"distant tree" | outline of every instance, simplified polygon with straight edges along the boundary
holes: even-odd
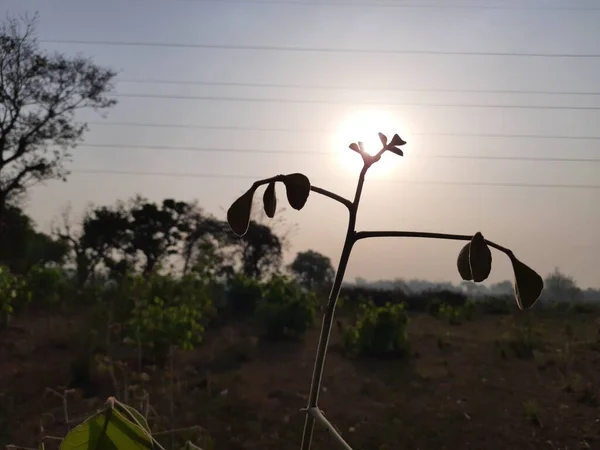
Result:
[[[554,272],[546,277],[544,281],[544,288],[543,297],[551,301],[564,301],[564,302],[581,300],[582,296],[582,291],[577,285],[573,277],[561,273],[558,268],[555,268]]]
[[[186,233],[189,233],[191,225],[189,218],[193,206],[185,202],[179,202],[172,199],[164,199],[160,205],[150,202],[139,196],[134,199],[133,204],[129,212],[130,216],[129,230],[130,236],[127,251],[130,255],[135,256],[139,253],[143,254],[142,269],[142,274],[148,274],[154,271],[166,258],[179,252],[184,241]]]
[[[70,222],[67,211],[63,212],[62,225],[54,232],[68,245],[75,268],[78,284],[83,285],[95,276],[96,270],[101,263],[110,271],[122,271],[124,258],[116,253],[122,252],[127,242],[127,233],[129,229],[129,222],[127,213],[121,204],[114,207],[92,207],[84,213],[80,227],[74,228]]]
[[[54,239],[48,235],[35,230],[32,220],[20,208],[10,205],[6,205],[4,214],[0,218],[0,265],[6,266],[14,273],[22,274],[28,272],[33,266],[42,264],[53,263],[61,264],[65,258],[69,248],[59,240]]]
[[[51,55],[40,49],[35,34],[37,16],[32,20],[10,18],[0,26],[0,217],[2,215],[8,200],[23,193],[34,184],[51,179],[64,179],[68,173],[64,166],[69,157],[68,149],[74,147],[81,139],[88,125],[75,121],[75,113],[82,109],[102,110],[113,106],[116,102],[106,96],[112,89],[112,81],[116,72],[99,67],[81,56],[71,57],[56,53]]]
[[[298,253],[295,259],[289,267],[292,272],[300,284],[308,289],[313,290],[332,283],[335,273],[329,258],[313,250]]]
[[[243,274],[249,277],[256,278],[262,278],[267,275],[278,272],[280,270],[282,258],[282,243],[280,239],[273,231],[270,227],[250,221],[247,233],[241,238],[235,236],[230,230],[228,233],[229,245],[233,247],[235,255],[239,258]]]

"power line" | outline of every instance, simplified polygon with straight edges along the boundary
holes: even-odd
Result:
[[[45,39],[39,42],[55,44],[82,45],[119,46],[144,47],[209,49],[230,50],[277,51],[323,53],[349,53],[397,55],[435,55],[458,56],[481,56],[559,58],[600,58],[600,53],[569,53],[505,52],[459,51],[427,50],[372,49],[312,47],[290,46],[256,45],[218,44],[184,43],[154,42],[125,41],[87,40]]]
[[[595,190],[600,189],[600,185],[572,184],[544,184],[522,183],[480,182],[428,181],[430,180],[393,180],[375,179],[368,182],[387,182],[395,184],[445,185],[470,186],[503,187],[538,188],[565,189],[590,189]],[[136,176],[150,176],[173,177],[227,179],[248,179],[257,180],[265,177],[262,176],[240,175],[208,173],[162,172],[145,172],[122,170],[82,169],[73,169],[71,173],[90,174],[100,174]],[[341,180],[345,180],[344,178],[336,177],[327,177],[328,180],[334,179]]]
[[[595,111],[600,110],[600,106],[542,105],[489,104],[461,103],[434,103],[412,102],[371,102],[328,100],[298,99],[257,97],[231,97],[199,95],[201,96],[187,95],[157,94],[129,94],[118,93],[110,95],[115,97],[132,98],[166,99],[179,100],[196,100],[207,101],[230,102],[268,103],[301,104],[314,104],[325,105],[329,104],[354,105],[366,105],[396,107],[451,107],[462,108],[511,109],[544,110],[564,110]]]
[[[322,155],[335,156],[331,151],[277,150],[251,149],[227,148],[196,147],[194,146],[168,146],[146,145],[129,145],[107,144],[83,144],[79,147],[120,149],[132,149],[174,151],[208,152],[225,153],[262,154],[303,155],[324,156]],[[425,154],[423,155],[415,155],[416,158],[435,159],[453,159],[476,160],[498,160],[554,162],[600,163],[600,159],[596,158],[567,158],[545,157],[501,156],[473,155],[455,155],[433,154]]]
[[[599,11],[600,8],[594,7],[535,6],[523,6],[501,5],[465,5],[446,3],[432,4],[410,3],[387,3],[379,2],[369,3],[358,1],[354,2],[344,1],[339,1],[335,2],[322,0],[320,1],[294,0],[176,0],[178,1],[194,3],[248,4],[268,4],[292,6],[297,5],[320,6],[332,6],[347,7],[351,6],[360,7],[421,9],[463,9],[486,10],[531,10],[538,11],[542,10],[561,11]]]
[[[101,126],[149,127],[154,128],[189,129],[212,130],[235,131],[270,132],[307,133],[316,133],[321,134],[330,133],[331,130],[311,128],[302,129],[300,128],[278,128],[246,126],[183,124],[166,124],[162,123],[115,121],[108,122],[98,121],[88,121],[88,125]],[[424,132],[414,132],[410,135],[417,136],[450,137],[502,138],[513,139],[530,139],[573,140],[600,140],[600,136],[576,136],[562,135],[540,134],[520,134],[498,133],[472,133]]]
[[[142,84],[157,84],[205,86],[247,87],[270,88],[301,89],[328,90],[357,91],[391,91],[414,92],[458,93],[510,94],[541,95],[580,96],[599,96],[600,92],[596,91],[592,92],[579,92],[557,91],[535,90],[511,90],[489,89],[455,89],[443,88],[387,87],[375,86],[369,87],[361,86],[355,87],[351,86],[329,85],[284,84],[276,83],[244,82],[230,82],[208,81],[200,80],[196,81],[153,79],[116,79],[119,83]]]

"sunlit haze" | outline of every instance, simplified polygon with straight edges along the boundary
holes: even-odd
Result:
[[[584,287],[600,287],[600,162],[598,125],[600,118],[600,58],[572,56],[600,53],[600,13],[563,10],[432,8],[355,5],[259,2],[148,0],[106,0],[99,2],[72,0],[4,0],[1,5],[12,14],[39,12],[39,38],[43,47],[73,55],[81,53],[119,71],[116,87],[118,105],[102,117],[89,110],[79,116],[90,124],[84,143],[74,150],[68,182],[51,182],[32,190],[25,207],[45,232],[69,203],[75,216],[88,204],[107,204],[139,194],[156,201],[169,197],[181,200],[197,199],[204,210],[224,219],[227,207],[257,179],[292,171],[306,174],[312,183],[351,198],[361,165],[361,157],[347,147],[352,142],[363,141],[371,153],[380,149],[379,130],[391,138],[395,132],[407,141],[404,158],[387,152],[368,175],[359,213],[358,228],[436,231],[467,234],[480,231],[488,238],[514,250],[517,256],[544,276],[558,267]],[[461,243],[402,239],[362,242],[355,247],[346,280],[410,278],[460,282],[455,263]],[[293,228],[286,263],[299,251],[313,249],[338,262],[347,220],[345,208],[313,193],[302,212],[286,208],[281,232]],[[490,283],[512,278],[510,264],[502,254],[496,253]],[[541,1],[526,3],[549,5],[559,2]]]

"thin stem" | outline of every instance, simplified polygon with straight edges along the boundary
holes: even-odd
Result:
[[[345,206],[350,210],[352,206],[353,205],[351,201],[339,195],[313,185],[311,185],[311,191],[312,191],[325,196],[329,198],[339,202]]]
[[[471,235],[464,235],[440,233],[428,232],[402,231],[362,231],[356,233],[354,237],[355,242],[362,239],[388,237],[408,237],[419,238],[440,239],[449,240],[470,241],[473,236]],[[490,246],[508,255],[509,257],[513,254],[511,250],[486,239],[485,242]]]
[[[365,179],[365,175],[372,163],[365,163],[360,173],[353,202],[349,207],[349,222],[340,260],[333,284],[324,316],[317,351],[309,395],[307,411],[301,447],[302,450],[309,450],[311,445],[315,421],[315,416],[308,413],[316,408],[318,410],[317,405],[322,382],[323,372],[329,339],[334,318],[335,308],[351,252],[355,239],[356,232],[355,230],[358,208]]]
[[[351,446],[347,443],[334,427],[317,407],[307,409],[308,414],[318,421],[331,435],[337,442],[343,448],[347,450],[353,450]]]

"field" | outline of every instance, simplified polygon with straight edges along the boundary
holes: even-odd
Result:
[[[387,449],[575,449],[600,448],[600,417],[598,410],[600,351],[596,314],[539,310],[523,313],[515,311],[504,315],[478,314],[471,320],[455,325],[425,313],[410,312],[408,331],[412,356],[404,360],[376,360],[352,358],[344,353],[340,331],[345,326],[343,317],[334,328],[320,402],[322,410],[356,450]],[[45,433],[61,437],[67,430],[62,394],[70,386],[78,387],[66,397],[68,420],[74,425],[90,414],[112,395],[142,410],[147,407],[141,399],[144,391],[149,404],[149,421],[160,437],[176,447],[181,439],[195,439],[204,449],[299,449],[306,401],[319,330],[318,323],[299,341],[268,342],[258,338],[248,323],[231,323],[208,330],[204,343],[192,351],[180,351],[164,369],[145,365],[143,379],[113,363],[106,364],[115,376],[99,369],[98,360],[81,353],[88,328],[85,313],[59,314],[22,315],[0,334],[0,443],[35,448],[43,419]],[[132,368],[136,367],[135,352],[123,344],[118,359]],[[327,433],[319,428],[313,448],[333,448]],[[180,429],[199,425],[204,430],[192,429],[160,435],[161,430]],[[84,364],[91,374],[84,383],[77,380]],[[52,441],[47,441],[46,448],[55,448]]]

